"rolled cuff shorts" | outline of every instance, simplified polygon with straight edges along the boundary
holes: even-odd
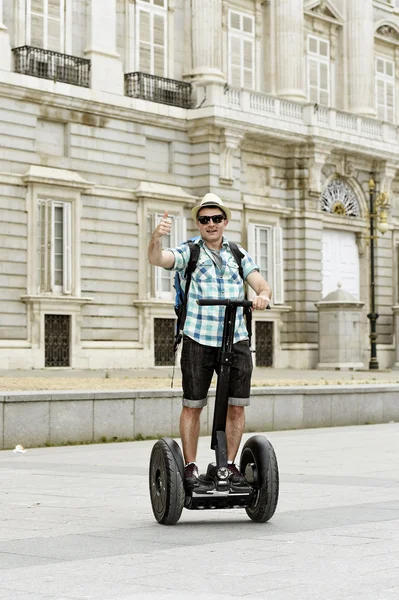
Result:
[[[183,385],[183,406],[191,408],[201,408],[206,406],[209,389],[214,372],[219,373],[220,363],[219,365],[220,348],[200,344],[187,336],[183,336],[183,344],[181,358],[181,365]],[[250,389],[253,366],[251,353],[248,339],[233,344],[233,359],[231,369],[229,392],[229,404],[236,406],[248,406],[250,402]]]

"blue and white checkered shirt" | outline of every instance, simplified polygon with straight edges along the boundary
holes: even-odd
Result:
[[[222,263],[221,268],[217,266],[211,252],[200,237],[195,243],[200,246],[200,252],[196,268],[192,274],[187,303],[187,312],[184,327],[184,334],[201,344],[220,348],[222,342],[225,306],[199,306],[195,300],[212,298],[225,299],[244,299],[245,295],[243,281],[240,276],[237,263],[227,240],[224,236],[220,253]],[[185,271],[188,265],[191,250],[186,242],[175,248],[168,248],[175,255],[175,262],[172,269],[179,272],[182,279],[181,283],[183,290],[185,285]],[[238,308],[236,317],[234,343],[248,338],[242,307]],[[240,247],[243,254],[242,264],[244,279],[252,272],[259,269],[247,252]]]

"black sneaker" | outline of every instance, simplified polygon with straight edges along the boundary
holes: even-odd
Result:
[[[230,464],[228,464],[228,468],[230,472],[230,479],[233,484],[238,485],[246,485],[246,480],[245,478],[234,463]]]
[[[199,474],[198,469],[195,463],[191,462],[185,466],[185,478],[184,482],[186,489],[193,489],[197,483]]]

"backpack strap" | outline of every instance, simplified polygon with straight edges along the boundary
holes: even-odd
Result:
[[[229,242],[230,249],[237,263],[239,271],[240,276],[244,284],[244,276],[242,264],[242,260],[245,256],[241,251],[238,245],[233,242]],[[248,334],[249,344],[251,348],[252,330],[252,310],[248,307],[244,307],[243,312],[245,317],[247,330]]]
[[[174,351],[175,353],[181,341],[184,324],[186,319],[188,293],[191,281],[192,274],[196,267],[200,252],[200,246],[189,239],[186,243],[188,244],[190,251],[190,256],[188,264],[186,268],[185,275],[186,282],[182,301],[177,310],[177,319],[175,340],[174,347]]]

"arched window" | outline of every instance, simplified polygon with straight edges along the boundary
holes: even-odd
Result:
[[[356,197],[353,191],[345,183],[345,182],[339,179],[332,180],[324,191],[321,200],[321,204],[322,210],[329,213],[343,215],[353,217],[360,217],[360,212],[359,205]]]

